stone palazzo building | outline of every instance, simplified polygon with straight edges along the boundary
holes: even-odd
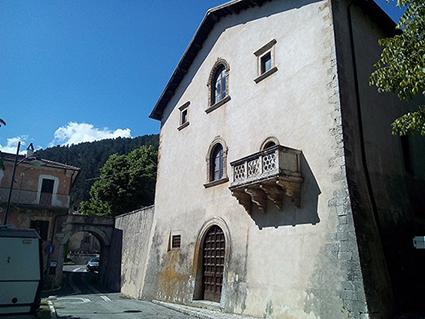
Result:
[[[150,208],[138,218],[133,214],[119,218],[117,224],[124,232],[122,291],[131,296],[203,307],[214,307],[228,312],[266,318],[390,318],[398,310],[415,309],[415,296],[424,284],[424,260],[412,246],[413,235],[424,234],[424,144],[420,139],[391,136],[390,123],[409,108],[393,96],[381,94],[368,85],[368,77],[380,52],[377,40],[394,32],[394,24],[373,1],[323,0],[285,1],[237,0],[209,10],[201,23],[152,112],[151,117],[161,122],[158,176],[154,211]],[[131,243],[127,237],[129,228],[133,233]]]

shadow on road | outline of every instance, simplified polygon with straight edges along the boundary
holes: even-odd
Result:
[[[77,295],[83,294],[85,295],[106,293],[110,293],[115,292],[103,286],[101,282],[100,274],[97,272],[87,272],[85,266],[86,265],[74,265],[72,266],[65,266],[63,270],[63,285],[61,289],[57,291],[53,292],[43,292],[41,297],[46,298],[52,295],[59,297]]]

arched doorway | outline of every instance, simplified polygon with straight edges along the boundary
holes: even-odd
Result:
[[[202,299],[216,302],[220,302],[223,283],[225,256],[225,245],[226,247],[224,232],[219,226],[213,225],[208,230],[205,235],[202,246]]]
[[[66,236],[67,241],[63,245],[63,261],[57,265],[62,264],[62,269],[58,269],[57,272],[62,273],[62,286],[64,290],[72,294],[86,294],[97,293],[101,291],[102,283],[101,281],[104,274],[105,253],[105,245],[101,238],[89,231],[75,231]]]
[[[108,273],[107,268],[109,264],[110,247],[112,235],[114,228],[114,218],[109,217],[91,216],[87,216],[74,214],[70,214],[57,219],[58,230],[54,234],[53,248],[51,252],[48,256],[49,264],[49,269],[45,278],[46,287],[50,289],[56,288],[62,286],[63,272],[63,266],[64,260],[67,254],[65,248],[72,236],[77,233],[81,232],[90,234],[97,240],[100,247],[100,252],[99,269],[98,274],[102,283]]]
[[[96,257],[99,258],[103,249],[101,241],[94,235],[89,232],[84,231],[80,231],[74,233],[69,239],[64,248],[64,261],[69,265],[76,265],[83,269],[81,271],[85,269],[88,262]],[[95,267],[88,268],[94,272],[99,272],[99,269]]]
[[[194,283],[194,287],[193,300],[208,300],[214,302],[223,303],[224,301],[222,297],[229,288],[227,285],[227,270],[229,266],[231,257],[231,237],[229,228],[225,220],[219,217],[213,217],[204,223],[201,228],[196,241],[194,253],[193,273]]]

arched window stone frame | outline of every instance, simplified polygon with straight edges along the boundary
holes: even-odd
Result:
[[[262,142],[260,149],[260,151],[266,150],[265,149],[266,145],[271,142],[275,144],[276,145],[280,145],[280,143],[278,139],[275,137],[271,136],[267,138]]]
[[[209,113],[216,109],[230,100],[229,87],[230,69],[230,65],[226,60],[222,58],[218,58],[211,70],[208,80],[207,84],[208,92],[208,108],[204,112]],[[214,104],[213,94],[215,94],[215,81],[217,73],[223,66],[226,72],[226,96],[221,100]]]
[[[217,185],[227,182],[229,180],[227,172],[227,160],[228,148],[223,138],[217,136],[210,145],[206,156],[207,170],[206,182],[204,185],[205,188],[211,187]],[[212,173],[212,154],[215,148],[219,143],[222,146],[223,150],[223,175],[221,179],[217,180],[213,180],[211,173]]]

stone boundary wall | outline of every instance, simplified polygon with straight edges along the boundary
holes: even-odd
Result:
[[[141,298],[141,293],[143,286],[149,249],[149,240],[151,235],[154,213],[154,206],[149,206],[132,212],[117,216],[115,219],[115,239],[121,238],[121,247],[120,280],[119,285],[123,294],[134,298]],[[117,250],[119,247],[112,247],[119,240],[114,240],[111,246],[111,254],[117,255]]]

